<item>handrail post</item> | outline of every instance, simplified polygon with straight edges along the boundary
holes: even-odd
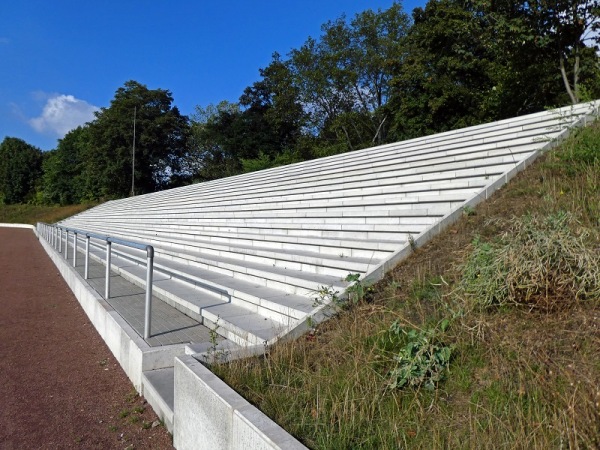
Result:
[[[59,234],[58,239],[58,250],[59,254],[62,253],[62,229],[57,227],[58,233]]]
[[[74,247],[73,252],[73,266],[76,267],[77,265],[77,232],[73,232],[74,236],[73,243]]]
[[[145,318],[144,335],[144,339],[149,339],[151,335],[151,321],[152,299],[153,266],[154,250],[153,246],[147,246],[147,262],[146,285],[145,310]]]
[[[68,254],[69,256],[68,250],[68,246],[69,230],[67,229],[65,229],[65,243],[64,241],[65,249],[64,257],[68,262]]]
[[[84,275],[84,279],[88,279],[89,273],[89,252],[90,236],[86,234],[85,254],[85,264]]]
[[[109,299],[110,297],[110,277],[111,255],[111,243],[108,239],[107,241],[106,252],[106,266],[105,289],[105,299]]]

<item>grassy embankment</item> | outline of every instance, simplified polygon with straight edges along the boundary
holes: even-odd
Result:
[[[38,222],[53,223],[76,214],[93,206],[92,204],[73,205],[63,206],[51,206],[23,204],[18,204],[14,205],[0,205],[0,223],[19,223],[35,225]]]
[[[373,287],[356,286],[354,303],[302,339],[270,347],[267,356],[212,366],[216,373],[310,448],[328,449],[387,448],[599,448],[600,437],[600,122],[594,123],[545,156],[477,209],[465,211],[459,222],[407,259]]]

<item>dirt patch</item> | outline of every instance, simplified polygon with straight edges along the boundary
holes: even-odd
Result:
[[[0,445],[1,449],[48,448],[124,449],[129,448],[161,449],[172,448],[171,437],[144,399],[139,397],[123,371],[88,319],[70,290],[30,230],[0,228],[0,404]]]

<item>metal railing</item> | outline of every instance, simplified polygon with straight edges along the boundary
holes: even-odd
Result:
[[[42,236],[59,254],[64,254],[65,260],[69,261],[69,256],[68,251],[69,233],[72,233],[72,246],[73,250],[72,255],[73,266],[75,267],[77,263],[77,252],[79,241],[79,236],[85,237],[85,242],[84,279],[89,279],[89,265],[90,243],[91,238],[105,242],[106,248],[106,254],[105,290],[104,299],[110,299],[110,276],[112,245],[113,243],[119,245],[146,251],[146,277],[145,310],[144,339],[148,339],[151,335],[152,290],[154,255],[154,246],[122,239],[78,229],[58,225],[54,225],[38,222],[37,227],[38,234]],[[63,250],[63,241],[64,243],[64,253]]]

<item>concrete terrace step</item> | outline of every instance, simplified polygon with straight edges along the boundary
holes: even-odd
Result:
[[[165,368],[142,372],[142,394],[163,422],[169,431],[173,431],[174,401],[174,367]]]
[[[192,280],[195,284],[200,286],[204,284],[217,290],[229,292],[228,287],[235,282],[245,282],[253,286],[260,286],[269,287],[290,294],[306,295],[318,290],[320,286],[332,286],[343,290],[347,285],[341,277],[322,274],[311,273],[246,262],[243,266],[234,260],[227,260],[223,258],[213,260],[214,265],[205,264],[195,261],[178,258],[168,258],[159,254],[155,256],[154,266],[157,271],[175,276],[184,280]],[[113,245],[113,252],[137,260],[141,264],[145,264],[145,252],[129,248],[123,248]]]
[[[465,149],[480,142],[474,141],[472,137],[469,137],[467,141],[463,143],[459,142],[455,142],[453,143],[459,151],[465,153]],[[448,150],[441,152],[435,150],[440,150],[436,147],[432,147],[431,145],[427,145],[423,152],[437,156],[449,154]],[[552,133],[556,134],[557,130],[552,130],[548,131],[545,127],[544,130],[541,134],[543,139],[548,133],[553,134]],[[515,140],[515,136],[519,136],[518,134],[511,136],[511,142],[514,145],[519,143]],[[531,137],[529,134],[526,138],[522,138],[524,142],[529,143],[531,142]],[[498,143],[496,142],[488,148],[494,149],[498,147]],[[220,190],[220,193],[215,195],[226,195],[226,191]],[[306,171],[308,163],[303,165],[303,171]],[[324,160],[320,160],[320,166],[322,170]],[[344,165],[343,170],[347,171],[348,167]],[[397,154],[393,156],[397,161],[398,158]],[[494,142],[488,136],[487,140]],[[360,164],[364,167],[364,160]],[[352,154],[347,154],[351,157],[355,155]],[[484,157],[490,156],[488,153]],[[295,167],[293,165],[288,167]],[[510,131],[506,132],[510,134]],[[550,136],[547,137],[549,140]]]
[[[156,220],[150,223],[141,219],[125,220],[121,218],[110,222],[112,228],[123,230],[134,228],[155,235],[170,233],[191,233],[195,235],[210,235],[214,232],[229,233],[272,234],[314,236],[320,236],[322,232],[395,232],[416,234],[420,232],[426,227],[436,221],[435,217],[407,218],[395,218],[379,217],[378,222],[368,223],[353,223],[350,218],[348,223],[328,223],[324,220],[317,222],[294,223],[292,219],[288,221],[268,221],[257,222],[239,219],[233,219],[225,221],[204,221],[199,220],[182,222],[164,221]],[[84,226],[93,226],[95,222],[80,222]]]
[[[157,296],[177,303],[188,310],[180,309],[184,312],[190,312],[191,317],[201,321],[202,310],[227,303],[236,303],[248,309],[270,317],[275,317],[281,322],[288,322],[288,317],[299,318],[312,309],[313,298],[306,295],[297,295],[223,274],[192,267],[186,264],[169,261],[167,266],[161,258],[155,260],[155,271],[154,284]],[[112,268],[131,281],[141,286],[145,285],[145,254],[140,250],[114,247],[113,251]],[[89,252],[100,260],[104,257],[104,248],[92,242],[93,249]],[[335,281],[340,288],[346,284],[334,277],[321,277],[321,282]],[[167,290],[167,295],[162,291]],[[83,251],[82,245],[79,250]]]
[[[388,209],[357,211],[317,211],[307,210],[300,212],[278,211],[272,214],[248,212],[225,215],[205,214],[193,216],[182,214],[168,215],[168,213],[157,216],[148,214],[132,212],[130,216],[119,215],[113,218],[74,218],[68,221],[73,226],[102,228],[123,221],[132,226],[177,226],[182,227],[225,222],[233,226],[247,226],[267,227],[271,224],[284,224],[302,228],[305,224],[317,226],[321,224],[337,224],[341,225],[364,224],[419,224],[424,223],[429,225],[435,222],[443,215],[442,211],[438,212],[422,209],[404,209],[400,210]]]
[[[248,285],[244,283],[236,283],[235,289],[230,287],[230,300],[225,301],[207,289],[197,287],[190,283],[171,278],[170,274],[157,270],[153,285],[155,295],[168,303],[214,330],[223,337],[231,339],[243,346],[262,344],[270,342],[295,324],[308,313],[314,309],[313,299],[294,295],[287,295],[269,288]],[[130,281],[141,286],[145,285],[145,268],[140,265],[133,263],[131,259],[124,259],[119,251],[115,251],[111,263],[113,269]],[[101,260],[102,249],[91,250],[91,255]],[[240,327],[246,327],[246,331],[240,334]],[[164,298],[165,288],[168,298]]]
[[[472,173],[468,176],[455,178],[455,170],[448,178],[443,172],[437,171],[426,174],[416,174],[410,177],[413,180],[403,180],[394,172],[378,174],[375,179],[372,172],[365,173],[345,172],[343,178],[337,179],[327,178],[323,180],[317,179],[312,179],[309,186],[302,187],[294,186],[279,186],[270,190],[266,188],[261,189],[243,190],[234,193],[229,196],[204,198],[202,204],[207,205],[214,204],[227,205],[239,203],[253,203],[252,200],[263,199],[266,193],[270,202],[338,198],[342,196],[347,198],[386,194],[399,195],[409,195],[417,193],[428,193],[433,191],[450,193],[475,187],[482,187],[491,174],[498,174],[503,172],[507,165],[514,164],[512,160],[506,163],[495,166],[489,171],[487,165],[476,173]],[[171,202],[157,203],[152,206],[159,209],[167,208],[172,209],[187,205],[190,199],[182,198]],[[468,171],[473,172],[473,168],[469,168]],[[119,213],[115,208],[114,213]]]
[[[336,182],[342,182],[362,176],[373,178],[384,178],[386,174],[393,173],[395,177],[413,176],[417,177],[438,174],[443,170],[450,171],[457,171],[467,169],[472,169],[475,162],[452,157],[438,165],[397,163],[383,162],[378,166],[369,165],[368,167],[362,166],[352,171],[347,170],[340,172],[338,179],[334,178],[330,173],[313,175],[310,179],[311,187],[320,182],[330,188],[326,191],[336,194]],[[214,195],[209,198],[202,199],[202,205],[209,206],[221,205],[226,206],[245,205],[252,198],[265,200],[266,191],[249,195],[248,191],[252,192],[256,190],[250,186],[240,185],[236,190],[231,192],[227,196],[224,192],[221,197]],[[481,169],[479,176],[483,177],[488,176],[485,169],[489,167],[497,173],[497,166],[516,164],[520,159],[520,155],[514,151],[506,151],[502,154],[497,156],[482,155],[476,162],[477,167]],[[180,205],[186,205],[189,200],[185,195],[170,202],[157,203],[153,204],[153,208],[161,209],[161,206],[178,209]],[[266,199],[274,203],[278,203],[276,195],[279,190],[287,194],[287,185],[279,184],[273,187]],[[306,200],[310,200],[311,191],[307,190],[300,196]],[[123,211],[129,211],[129,204],[122,204]],[[530,146],[525,153],[530,154],[536,146]],[[119,213],[119,208],[116,204],[111,213]]]
[[[243,250],[272,252],[281,255],[285,253],[294,254],[305,252],[320,253],[330,256],[335,255],[341,258],[353,258],[380,259],[396,249],[399,243],[406,242],[401,235],[394,240],[379,240],[359,239],[355,236],[334,239],[330,237],[325,238],[309,236],[279,235],[240,233],[229,233],[223,232],[211,237],[203,235],[183,232],[173,233],[156,233],[136,227],[124,228],[114,227],[113,236],[123,238],[127,236],[131,238],[145,240],[153,245],[163,246],[166,244],[172,247],[190,250],[225,251],[233,254],[244,253]],[[105,233],[106,229],[87,227],[88,230],[100,233]],[[285,259],[284,255],[277,258]]]
[[[507,162],[513,159],[519,159],[518,154],[534,150],[540,145],[525,137],[520,140],[512,140],[510,148],[500,148],[495,144],[486,144],[488,148],[478,152],[464,152],[453,155],[448,155],[444,152],[435,152],[436,148],[427,147],[417,161],[403,160],[396,155],[391,155],[383,159],[374,161],[362,159],[351,164],[336,164],[332,170],[323,170],[324,162],[320,160],[318,170],[314,172],[307,170],[308,163],[302,163],[302,171],[290,179],[291,173],[296,165],[288,166],[284,169],[278,168],[280,173],[276,173],[276,169],[269,169],[268,180],[261,180],[258,193],[263,194],[268,190],[273,193],[299,183],[302,190],[310,186],[301,186],[303,182],[311,185],[319,180],[329,182],[335,185],[338,180],[351,179],[367,170],[371,173],[380,175],[404,168],[412,168],[414,173],[420,172],[425,173],[445,171],[450,170],[449,163],[463,162],[465,167],[481,167],[486,166],[485,161],[493,157],[508,156]],[[203,193],[196,189],[188,189],[188,194],[181,187],[176,198],[152,198],[152,204],[159,204],[163,200],[170,202],[186,201],[191,194],[206,201],[212,198],[226,198],[241,193],[248,194],[249,183],[242,176],[231,178],[230,186],[220,186],[216,189]],[[253,183],[252,187],[256,187],[256,180],[261,176],[259,172],[253,178]],[[145,202],[143,197],[136,204],[143,206]],[[210,186],[209,182],[203,187]]]
[[[340,162],[364,157],[367,151],[372,155],[388,152],[416,152],[420,145],[429,153],[440,153],[440,150],[453,143],[459,148],[468,146],[475,141],[474,137],[480,135],[485,136],[488,141],[493,142],[502,140],[494,136],[498,134],[512,135],[523,137],[521,133],[536,129],[537,139],[548,139],[562,128],[575,120],[572,116],[585,113],[589,114],[590,104],[566,108],[549,113],[544,112],[523,117],[453,131],[431,136],[349,153],[321,159],[316,162],[308,162],[296,164],[282,168],[272,169],[249,175],[243,175],[225,180],[218,180],[214,182],[204,183],[192,190],[185,188],[162,193],[152,194],[151,202],[159,201],[164,198],[173,200],[173,196],[181,197],[181,193],[192,191],[197,195],[206,189],[211,190],[212,186],[219,186],[218,190],[224,194],[226,186],[232,183],[237,184],[241,181],[248,179],[255,181],[263,174],[271,178],[280,173],[288,174],[293,170],[300,168],[305,172],[316,164],[323,168],[330,164],[341,166]],[[536,136],[527,135],[529,142],[536,139]],[[136,202],[144,202],[145,196],[137,198]],[[438,146],[433,146],[434,142]]]
[[[156,243],[167,242],[172,243],[174,247],[185,248],[192,246],[199,248],[213,244],[234,243],[234,247],[230,247],[230,253],[237,253],[238,246],[245,241],[253,241],[256,245],[246,247],[254,249],[262,242],[284,243],[293,243],[298,242],[304,245],[321,247],[334,240],[337,248],[341,246],[336,243],[343,241],[358,248],[378,250],[382,247],[376,243],[390,243],[394,248],[398,242],[406,242],[409,235],[417,235],[427,227],[421,226],[402,227],[398,226],[383,226],[379,228],[369,227],[363,230],[329,230],[313,229],[299,230],[267,229],[255,228],[202,230],[197,228],[193,229],[180,229],[176,227],[160,227],[146,228],[142,226],[119,226],[115,224],[112,228],[113,234],[133,236],[152,241]],[[273,248],[264,248],[273,252]]]

